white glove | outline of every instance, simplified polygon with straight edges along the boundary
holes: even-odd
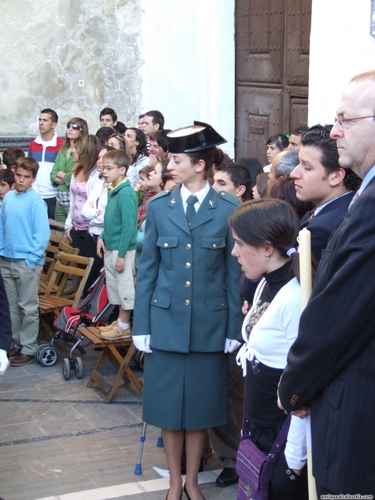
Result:
[[[3,375],[6,371],[9,365],[9,362],[6,350],[0,349],[0,375]]]
[[[241,346],[241,343],[235,340],[226,338],[225,341],[224,353],[230,353],[234,352],[237,348]]]
[[[140,351],[147,353],[151,353],[153,352],[150,347],[150,335],[133,335],[132,339],[133,341],[134,346]]]

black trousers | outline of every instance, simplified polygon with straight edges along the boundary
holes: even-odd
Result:
[[[52,198],[44,198],[45,203],[46,201],[47,206],[48,218],[54,220],[55,214],[56,201],[56,197]]]
[[[100,273],[100,270],[103,266],[103,260],[98,257],[96,253],[96,245],[92,237],[87,230],[77,230],[73,227],[71,230],[70,235],[72,239],[72,244],[74,248],[79,248],[80,252],[79,253],[80,256],[89,257],[94,257],[94,263],[91,270],[86,284],[84,290],[83,295],[86,295],[88,290],[98,277]]]

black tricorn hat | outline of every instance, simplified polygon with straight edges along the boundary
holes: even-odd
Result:
[[[218,134],[212,126],[206,123],[198,121],[194,121],[194,125],[192,125],[174,130],[167,134],[168,144],[168,149],[169,153],[190,153],[210,148],[227,142],[223,137]]]

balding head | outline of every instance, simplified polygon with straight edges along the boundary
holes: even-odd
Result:
[[[337,120],[331,131],[331,137],[336,140],[338,149],[340,165],[344,168],[350,168],[363,179],[366,174],[372,167],[375,163],[375,71],[370,71],[356,76],[352,79],[343,94],[341,101],[337,110]]]
[[[367,80],[371,80],[375,81],[375,70],[369,70],[371,71],[364,72],[354,76],[350,81],[349,83],[357,83],[362,82]]]

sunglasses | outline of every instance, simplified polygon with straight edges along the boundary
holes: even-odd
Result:
[[[68,123],[67,125],[67,129],[72,128],[74,130],[78,130],[82,131],[82,127],[80,125],[73,123]]]

